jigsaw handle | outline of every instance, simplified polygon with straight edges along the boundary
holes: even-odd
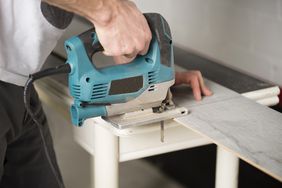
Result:
[[[168,24],[160,14],[156,13],[145,13],[144,15],[147,21],[153,36],[157,41],[159,45],[159,47],[161,51],[161,63],[167,66],[171,67],[171,63],[170,58],[171,53],[164,50],[169,49],[170,44],[172,43],[170,30]],[[94,28],[92,28],[79,35],[80,40],[83,42],[86,52],[90,61],[92,62],[92,57],[95,53],[103,51],[104,49],[99,40]],[[151,50],[153,49],[148,49]]]
[[[154,37],[157,41],[159,46],[160,52],[161,64],[166,65],[164,66],[172,67],[173,65],[173,59],[172,61],[173,55],[171,50],[172,44],[172,40],[170,28],[167,22],[166,21],[160,14],[156,13],[145,13],[144,15],[147,21],[152,33],[153,39]]]

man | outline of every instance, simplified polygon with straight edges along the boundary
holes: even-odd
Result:
[[[25,187],[32,188],[54,188],[59,187],[58,183],[47,160],[38,128],[32,119],[25,110],[23,102],[23,86],[27,79],[29,74],[36,72],[40,69],[43,63],[52,50],[65,29],[71,21],[73,13],[80,15],[92,22],[95,27],[100,41],[104,49],[104,55],[113,56],[117,64],[130,62],[138,54],[146,54],[151,40],[151,33],[145,18],[132,1],[124,0],[47,0],[45,3],[40,0],[30,0],[26,1],[20,0],[0,0],[0,115],[0,187],[4,187],[21,188]],[[53,148],[53,145],[46,119],[37,95],[34,88],[31,97],[31,106],[41,123],[49,154],[61,182],[61,177]],[[205,95],[211,95],[211,91],[204,85],[203,79],[199,71],[191,71],[193,72],[176,73],[176,84],[181,84],[183,83],[191,85],[196,100],[201,100],[201,92]]]

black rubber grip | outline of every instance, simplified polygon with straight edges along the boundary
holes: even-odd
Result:
[[[98,52],[103,51],[105,50],[99,41],[96,34],[95,29],[94,27],[86,31],[79,35],[80,40],[84,43],[84,46],[88,56],[91,61],[93,55]]]
[[[147,21],[152,33],[153,37],[156,37],[157,40],[159,45],[161,56],[161,63],[164,65],[171,67],[172,61],[171,63],[171,59],[173,55],[171,50],[172,46],[172,40],[170,28],[167,22],[160,14],[156,13],[145,13],[144,16],[146,17]]]

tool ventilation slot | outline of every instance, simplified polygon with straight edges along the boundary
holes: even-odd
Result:
[[[148,72],[148,84],[150,85],[156,83],[157,79],[157,71],[150,71],[152,72]]]
[[[95,84],[93,85],[93,89],[91,97],[92,100],[97,99],[98,99],[106,97],[108,90],[108,84],[106,83],[102,84]]]
[[[79,99],[81,94],[81,90],[80,85],[72,85],[72,91],[71,89],[72,95],[75,99]]]
[[[155,85],[151,85],[148,90],[149,91],[155,91],[156,87]]]

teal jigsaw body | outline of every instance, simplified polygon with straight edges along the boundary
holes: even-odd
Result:
[[[143,56],[137,56],[131,63],[102,68],[97,68],[92,61],[93,53],[103,50],[96,35],[94,28],[87,31],[77,36],[72,37],[65,42],[65,48],[67,52],[67,62],[71,68],[71,72],[69,75],[69,85],[70,93],[74,100],[71,110],[72,123],[77,126],[81,126],[84,120],[88,118],[108,115],[106,106],[119,103],[125,103],[136,98],[146,91],[150,91],[150,87],[156,84],[169,81],[174,79],[174,68],[173,51],[171,35],[169,27],[167,23],[161,15],[153,13],[148,14],[144,14],[152,32],[152,39],[148,53]]]

